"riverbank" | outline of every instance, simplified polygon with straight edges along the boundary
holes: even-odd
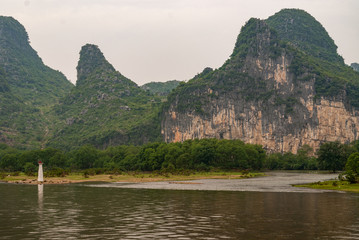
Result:
[[[115,174],[111,175],[109,174],[87,175],[80,173],[72,173],[64,177],[45,177],[43,184],[64,184],[86,182],[109,182],[107,183],[116,182],[139,183],[152,182],[158,182],[169,181],[173,182],[178,181],[185,181],[207,179],[240,179],[257,177],[266,175],[263,173],[254,173],[232,172],[198,172],[186,175],[166,174],[147,173],[129,172],[130,173]],[[19,184],[39,184],[36,177],[32,176],[28,176],[22,173],[17,176],[9,174],[0,179],[0,182],[14,183]]]
[[[307,188],[315,189],[328,190],[340,191],[351,192],[359,193],[359,183],[353,184],[348,183],[350,182],[344,181],[331,180],[329,181],[317,182],[306,184],[294,185],[292,185],[296,187]]]
[[[231,191],[254,192],[296,192],[311,193],[328,192],[332,190],[315,189],[294,187],[297,184],[308,184],[313,182],[333,180],[339,175],[335,174],[322,172],[315,172],[277,171],[273,171],[269,172],[264,172],[265,176],[243,179],[224,178],[220,179],[210,179],[206,178],[194,180],[173,182],[173,181],[140,182],[114,183],[89,184],[86,186],[101,187],[119,188],[140,189],[150,189],[173,190],[185,190],[208,191]]]
[[[140,172],[124,172],[120,174],[111,174],[85,175],[82,173],[71,173],[64,177],[45,177],[43,184],[66,184],[75,183],[98,182],[113,184],[112,186],[127,188],[164,189],[195,190],[219,190],[242,191],[294,192],[329,191],[343,191],[359,193],[359,184],[350,184],[345,181],[336,181],[337,174],[320,173],[288,171],[277,171],[254,173],[230,172],[220,172],[197,172],[186,175],[170,174],[168,173],[164,174]],[[0,182],[4,182],[16,184],[39,184],[36,176],[28,176],[23,173],[21,173],[16,176],[10,175],[3,176]]]

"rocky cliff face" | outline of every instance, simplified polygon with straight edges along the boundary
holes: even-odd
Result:
[[[350,142],[357,139],[358,125],[359,118],[358,111],[351,112],[346,109],[342,102],[322,99],[317,103],[313,103],[313,97],[305,99],[301,98],[302,102],[303,116],[299,118],[295,118],[295,116],[287,116],[279,108],[269,108],[270,112],[261,110],[264,104],[239,106],[234,102],[229,102],[225,105],[219,105],[217,101],[212,103],[214,106],[211,118],[203,118],[195,114],[184,115],[179,113],[172,109],[167,112],[166,120],[163,123],[163,132],[166,142],[175,142],[198,138],[240,139],[248,143],[259,144],[269,151],[278,152],[291,152],[296,153],[300,147],[306,144],[310,146],[314,149],[318,149],[321,143],[328,141]]]
[[[281,41],[276,31],[270,28],[265,21],[251,19],[242,30],[231,58],[219,69],[195,78],[184,84],[179,86],[174,93],[170,95],[168,105],[164,108],[162,126],[162,134],[166,142],[175,142],[198,138],[240,139],[248,143],[260,144],[268,150],[274,152],[291,152],[296,153],[299,148],[306,144],[317,150],[322,142],[329,141],[349,142],[357,139],[357,133],[359,129],[359,113],[352,105],[348,99],[345,88],[341,88],[332,95],[328,94],[319,94],[318,79],[325,79],[328,85],[335,82],[310,64],[304,66],[302,61],[298,70],[298,59],[303,59],[303,52],[298,50],[291,43]]]

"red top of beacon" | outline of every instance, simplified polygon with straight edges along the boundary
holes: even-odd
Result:
[[[42,161],[38,161],[39,164],[42,164]]]

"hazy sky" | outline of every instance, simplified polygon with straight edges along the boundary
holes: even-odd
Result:
[[[79,51],[84,44],[89,43],[98,45],[109,62],[120,72],[140,85],[150,81],[187,80],[207,67],[219,68],[231,54],[238,34],[241,28],[250,17],[265,19],[284,8],[299,8],[305,10],[317,19],[325,28],[338,46],[339,54],[343,56],[346,63],[359,62],[359,0],[0,0],[0,15],[13,17],[23,24],[29,35],[30,41],[32,46],[43,60],[45,64],[64,73],[72,82],[76,82],[76,67],[79,57]]]

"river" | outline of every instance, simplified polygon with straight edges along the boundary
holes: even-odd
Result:
[[[0,184],[0,239],[292,239],[359,239],[359,194],[319,191],[290,187],[291,183],[303,183],[310,180],[331,178],[332,175],[287,173],[276,173],[268,177],[240,180],[201,180],[178,184],[171,182],[142,184],[106,183],[89,183],[58,185],[32,185]]]

